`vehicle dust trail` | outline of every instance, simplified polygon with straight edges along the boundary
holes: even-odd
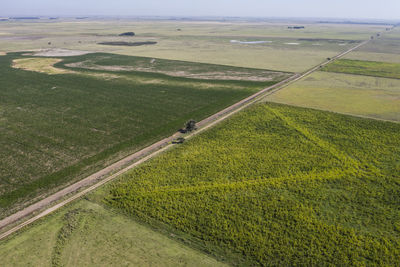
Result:
[[[40,219],[101,186],[123,174],[133,168],[174,146],[171,142],[178,137],[183,136],[178,132],[171,136],[163,139],[99,171],[76,183],[71,185],[60,191],[16,213],[11,215],[0,221],[0,230],[11,224],[15,223],[31,215],[35,212],[45,209],[37,215],[19,224],[0,235],[0,240],[16,232],[22,228]],[[301,74],[296,74],[272,86],[266,88],[238,102],[207,118],[198,123],[199,130],[185,137],[190,138],[197,135],[240,111],[258,101],[262,98],[275,92],[303,78],[316,71],[322,67],[344,56],[369,42],[369,39],[321,64]],[[49,208],[45,208],[73,193],[75,194]],[[76,192],[84,187],[85,189],[77,193]]]

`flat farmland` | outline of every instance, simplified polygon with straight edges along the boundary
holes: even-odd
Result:
[[[268,97],[265,100],[276,102],[305,107],[309,107],[319,109],[374,118],[387,120],[400,121],[400,80],[394,79],[337,73],[321,72],[316,72]]]
[[[82,178],[139,149],[175,132],[189,119],[200,120],[291,74],[285,73],[269,72],[271,79],[265,82],[266,70],[256,70],[251,74],[248,69],[233,68],[229,70],[254,76],[261,75],[262,81],[246,81],[246,77],[239,81],[176,77],[161,73],[154,67],[153,72],[143,72],[132,70],[114,71],[83,69],[63,69],[61,59],[53,58],[36,58],[31,55],[23,56],[19,52],[0,57],[0,133],[0,197],[1,217],[26,204],[32,202],[57,189]],[[201,69],[213,68],[213,73],[217,68],[213,65],[197,66],[197,74],[201,73]],[[100,54],[91,54],[91,59],[107,56],[109,61],[113,61],[112,55]],[[67,60],[79,62],[85,60],[87,56],[76,56]],[[182,62],[164,62],[172,67]],[[128,61],[136,61],[132,56]],[[58,68],[52,65],[58,62]],[[148,62],[154,60],[149,57]]]
[[[345,56],[346,59],[359,60],[365,60],[381,62],[398,63],[400,63],[400,54],[395,53],[391,54],[392,53],[387,53],[367,52],[355,51]]]
[[[192,236],[191,242],[202,244],[211,253],[225,256],[226,261],[239,265],[321,265],[360,264],[399,265],[399,224],[400,214],[397,208],[399,188],[398,179],[400,172],[398,161],[400,124],[351,117],[331,113],[274,104],[262,104],[252,107],[204,134],[128,173],[104,190],[109,204],[140,220],[153,224],[161,221],[170,231],[183,232]]]
[[[353,60],[345,59],[335,60],[333,63],[327,65],[321,69],[323,71],[339,73],[344,73],[362,75],[376,77],[393,78],[400,79],[400,64],[396,63],[381,62],[371,61]]]
[[[294,24],[290,22],[285,23],[213,22],[186,22],[158,21],[146,22],[122,20],[118,22],[105,20],[93,21],[61,21],[55,22],[26,23],[18,22],[0,22],[0,51],[15,51],[54,48],[62,48],[114,53],[120,54],[218,64],[234,66],[295,72],[302,72],[347,49],[357,41],[368,39],[370,35],[384,30],[384,26],[309,24],[305,24],[306,28],[301,30],[291,30],[287,27]],[[134,47],[98,45],[103,42],[158,42],[154,45],[146,45]],[[136,33],[136,37],[122,37],[117,35],[128,30]]]
[[[52,260],[68,266],[133,262],[140,264],[152,263],[197,265],[203,266],[225,264],[242,266],[251,265],[347,265],[399,265],[400,242],[398,201],[400,166],[397,161],[400,151],[400,124],[378,121],[277,104],[269,103],[252,106],[219,125],[156,157],[75,203],[0,242],[0,255],[5,262],[15,263],[17,258],[46,265]],[[67,229],[73,229],[65,235],[59,235]],[[67,236],[62,242],[58,241],[60,236]]]
[[[126,217],[106,209],[95,203],[81,200],[68,208],[60,211],[35,224],[20,235],[6,241],[0,241],[0,256],[3,266],[7,267],[16,266],[119,266],[123,265],[152,266],[226,266],[211,257],[189,247],[161,233],[157,232]]]
[[[57,210],[27,225],[15,223],[0,230],[18,229],[0,241],[0,260],[6,266],[302,266],[400,266],[400,183],[400,79],[397,58],[400,32],[385,25],[316,23],[275,20],[270,21],[234,19],[215,21],[68,18],[0,21],[0,219],[12,214],[176,132],[190,119],[199,121],[265,88],[291,77],[304,77],[258,101],[252,102],[193,133],[183,135],[184,143],[171,144],[136,162],[126,162],[122,171],[113,174],[81,194],[71,194],[61,208],[55,205],[44,211]],[[372,40],[343,59],[336,56],[372,37]],[[336,59],[314,71],[331,57]]]
[[[372,40],[366,45],[347,55],[344,57],[348,59],[363,60],[376,61],[385,62],[400,63],[400,29],[397,27],[389,32],[384,31],[380,37],[375,36],[374,40]]]

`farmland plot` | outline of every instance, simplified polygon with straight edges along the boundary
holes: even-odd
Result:
[[[342,113],[394,121],[400,121],[400,80],[394,79],[337,73],[321,72],[316,72],[299,81],[267,97],[266,100],[286,104],[332,111]]]
[[[400,168],[396,160],[400,154],[399,124],[350,117],[331,113],[274,104],[261,104],[245,111],[212,130],[128,173],[119,181],[104,189],[109,205],[120,209],[135,218],[153,225],[160,224],[171,231],[191,235],[190,242],[202,245],[204,249],[229,262],[240,264],[282,265],[360,264],[399,265],[399,224],[400,214],[397,208],[398,203]]]
[[[0,218],[25,202],[29,202],[67,184],[78,180],[136,150],[176,131],[189,119],[199,120],[275,82],[291,74],[272,72],[269,81],[246,81],[204,80],[175,77],[153,72],[144,73],[133,70],[121,74],[110,71],[63,69],[62,62],[52,66],[61,60],[56,58],[36,58],[31,55],[23,56],[19,52],[0,57],[0,184]],[[76,56],[67,60],[82,61],[84,56]],[[181,63],[174,61],[164,62],[172,67]],[[117,62],[122,58],[117,56],[113,62]],[[90,54],[91,58],[95,58],[96,54]],[[113,56],[107,55],[112,62]]]

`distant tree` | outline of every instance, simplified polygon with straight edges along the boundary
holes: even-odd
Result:
[[[173,144],[180,144],[184,143],[185,139],[186,138],[180,137],[172,141]]]
[[[126,33],[122,33],[118,36],[135,36],[135,33],[133,32],[124,32]]]
[[[197,129],[196,125],[196,121],[192,119],[190,120],[187,122],[186,122],[185,126],[185,130],[188,132],[190,132]]]

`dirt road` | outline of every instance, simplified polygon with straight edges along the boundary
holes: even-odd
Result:
[[[0,221],[0,230],[11,224],[13,224],[31,215],[35,212],[45,209],[45,210],[33,217],[0,234],[0,240],[8,236],[22,228],[62,207],[80,197],[108,182],[162,152],[172,147],[171,141],[183,134],[176,133],[175,134],[141,150],[99,171],[76,183],[71,185],[60,191]],[[301,79],[317,70],[321,67],[335,60],[340,58],[363,45],[369,41],[365,41],[350,49],[311,69],[302,74],[296,74],[286,80],[264,89],[240,101],[209,117],[203,120],[197,124],[199,129],[185,138],[189,138],[200,133],[222,121],[250,105],[257,101],[261,98],[283,88],[292,83]],[[71,194],[72,195],[54,206],[48,207],[66,197]]]

